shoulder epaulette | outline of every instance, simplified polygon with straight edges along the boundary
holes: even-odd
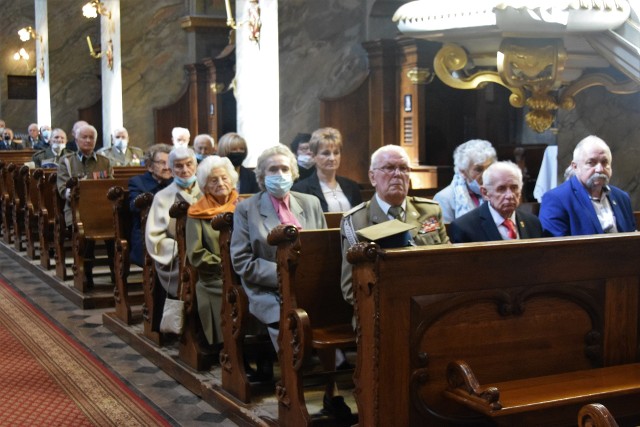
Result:
[[[425,203],[434,204],[438,205],[439,203],[437,201],[430,199],[422,197],[413,196],[412,198],[411,196],[411,201],[417,203]]]
[[[343,216],[347,216],[352,214],[365,207],[367,202],[363,202],[358,205],[354,207],[348,211],[344,212]]]

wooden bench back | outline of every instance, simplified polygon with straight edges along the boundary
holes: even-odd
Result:
[[[329,229],[336,228],[340,228],[340,226],[341,220],[343,216],[343,212],[325,212],[324,214],[326,222],[327,222],[327,226]]]
[[[27,162],[32,161],[32,157],[36,150],[2,150],[0,153],[0,163],[14,163],[20,166]]]
[[[113,166],[113,176],[115,179],[122,178],[129,178],[140,175],[144,174],[147,170],[147,168],[143,166]]]
[[[372,244],[359,244],[350,250],[349,259],[354,262],[353,275],[360,334],[358,346],[357,397],[360,420],[365,425],[422,425],[439,417],[461,417],[466,414],[460,407],[444,400],[442,393],[446,386],[446,365],[453,360],[466,360],[483,384],[633,362],[637,360],[640,266],[633,255],[640,253],[640,236],[634,232],[614,235],[465,244],[448,247],[424,247],[383,251]]]
[[[76,185],[72,187],[71,204],[74,226],[75,227],[81,222],[84,230],[84,236],[88,238],[101,239],[114,238],[113,213],[107,198],[107,193],[111,187],[116,186],[127,188],[129,180],[125,178],[115,179],[78,180]]]

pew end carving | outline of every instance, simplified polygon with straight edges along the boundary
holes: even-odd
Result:
[[[578,414],[578,427],[618,427],[618,424],[610,412],[604,405],[597,403],[587,404],[581,408]]]
[[[129,293],[128,277],[130,268],[129,253],[129,243],[131,223],[130,224],[129,195],[127,190],[121,186],[112,186],[107,193],[107,198],[111,201],[112,205],[115,238],[114,245],[114,268],[115,284],[114,289],[115,311],[116,316],[123,322],[128,325],[133,324],[132,305]]]
[[[356,336],[351,323],[353,314],[353,308],[344,301],[340,285],[341,277],[341,239],[339,229],[301,231],[291,225],[279,225],[269,232],[268,243],[277,247],[277,262],[278,278],[281,301],[281,312],[278,355],[281,369],[281,380],[277,387],[279,406],[279,423],[289,426],[311,425],[315,422],[308,412],[304,393],[303,376],[309,373],[308,361],[315,350],[318,354],[327,380],[327,389],[333,388],[336,350],[355,348]]]
[[[56,275],[60,280],[65,281],[69,278],[66,267],[66,252],[65,243],[70,237],[70,232],[65,221],[64,209],[66,200],[59,194],[57,186],[57,172],[51,174],[48,179],[49,188],[52,193],[53,202],[54,232],[55,263],[56,267]]]

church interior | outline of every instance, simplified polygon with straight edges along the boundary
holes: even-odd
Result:
[[[23,139],[31,122],[67,130],[82,119],[98,130],[97,147],[110,147],[113,129],[126,127],[132,145],[145,150],[155,144],[170,144],[174,126],[214,137],[215,142],[231,131],[247,139],[246,167],[255,169],[260,152],[279,143],[289,146],[296,135],[324,127],[340,129],[343,139],[340,175],[357,182],[366,201],[375,191],[368,177],[371,153],[388,144],[402,146],[411,162],[409,195],[431,198],[450,183],[454,174],[453,149],[472,138],[491,141],[500,160],[512,160],[523,170],[523,202],[533,205],[540,201],[536,186],[562,182],[579,140],[595,134],[608,144],[613,158],[611,184],[629,194],[637,222],[640,211],[640,0],[525,1],[337,0],[90,0],[0,0],[4,19],[0,31],[0,118]],[[78,229],[45,228],[46,216],[35,210],[28,196],[47,184],[45,175],[20,168],[25,160],[0,150],[2,221],[0,248],[0,343],[8,348],[20,312],[41,312],[42,322],[23,334],[42,329],[64,345],[67,335],[88,371],[104,372],[89,389],[105,390],[101,398],[74,384],[82,380],[44,368],[75,402],[94,401],[87,405],[64,403],[60,411],[8,400],[0,409],[3,419],[24,411],[48,415],[27,422],[32,425],[68,420],[81,408],[73,425],[294,425],[443,425],[619,425],[637,425],[640,419],[640,269],[633,261],[640,239],[628,233],[603,239],[593,236],[509,245],[470,245],[451,250],[419,248],[406,257],[395,251],[353,253],[354,279],[369,298],[355,306],[359,323],[346,356],[350,370],[318,374],[330,343],[317,344],[310,355],[303,350],[312,344],[294,303],[283,319],[291,345],[275,354],[259,334],[245,334],[245,295],[225,293],[225,345],[214,354],[201,353],[195,332],[178,336],[150,330],[154,302],[148,298],[146,267],[129,265],[127,240],[126,178],[135,170],[121,171],[118,191],[112,186],[87,223],[87,239],[106,240],[103,235],[90,236],[92,222],[100,222],[116,240],[113,273],[109,270],[106,246],[96,245],[96,286],[88,290],[78,279]],[[296,265],[301,273],[340,277],[340,262],[315,252],[327,270],[304,270],[299,241],[283,237],[278,246],[278,264]],[[557,389],[570,393],[571,386],[589,388],[590,397],[527,408],[509,402],[510,391],[524,401]],[[356,418],[337,420],[323,413],[323,380],[333,379]],[[464,361],[448,359],[455,351],[473,345],[492,354],[477,358],[478,379]],[[273,379],[247,381],[258,369],[262,352],[275,359]],[[220,246],[229,245],[231,222],[220,218]],[[511,263],[504,273],[488,268],[498,255]],[[499,305],[499,316],[486,307],[467,308],[470,300]],[[54,348],[29,353],[37,359],[53,359]],[[107,395],[126,403],[116,407],[96,403]],[[38,346],[37,341],[18,337],[20,348]],[[534,372],[548,382],[527,382],[526,372]],[[180,268],[185,282],[193,284],[192,270]],[[339,230],[323,245],[340,244]],[[222,267],[225,284],[238,279]],[[339,317],[339,303],[323,310]],[[285,380],[286,362],[296,374]],[[428,292],[412,283],[430,282]],[[461,271],[452,278],[438,270]],[[22,397],[29,402],[39,385]],[[558,329],[551,338],[538,331]],[[503,327],[500,319],[520,318]],[[187,323],[198,316],[187,310]],[[176,208],[175,219],[187,215]],[[92,18],[83,7],[93,6]]]

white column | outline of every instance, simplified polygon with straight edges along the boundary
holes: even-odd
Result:
[[[111,134],[114,129],[123,126],[122,74],[121,73],[121,46],[120,23],[120,0],[103,0],[105,7],[110,13],[110,18],[106,16],[101,16],[101,48],[102,56],[101,60],[102,64],[101,68],[102,74],[102,105],[103,125],[102,134],[104,147],[109,147],[111,144]]]
[[[49,53],[48,28],[48,19],[47,0],[35,0],[35,30],[37,34],[35,45],[36,59],[37,105],[37,122],[40,126],[45,125],[51,125],[52,117],[51,109],[50,90]]]
[[[278,21],[278,0],[260,0],[262,28],[259,45],[249,39],[250,29],[247,23],[249,0],[236,0],[236,21],[238,25],[236,37],[236,73],[237,123],[238,133],[247,140],[249,155],[244,164],[249,167],[255,166],[257,158],[263,150],[279,143],[279,54]]]

